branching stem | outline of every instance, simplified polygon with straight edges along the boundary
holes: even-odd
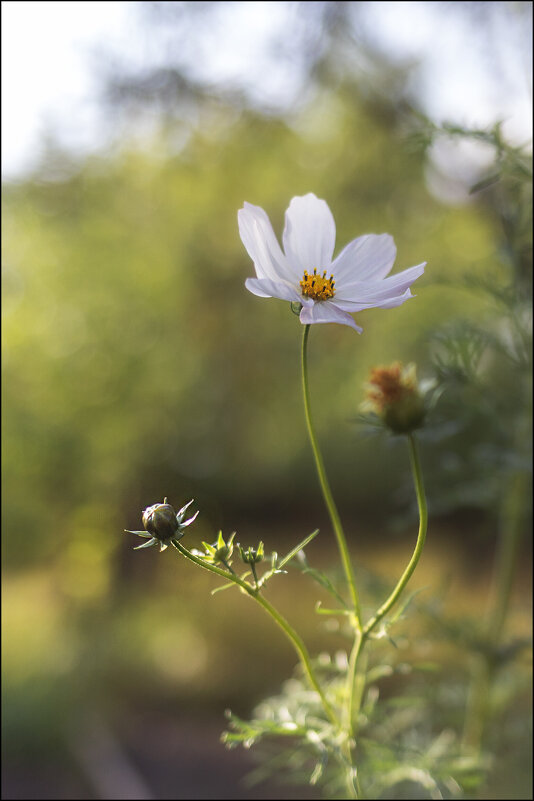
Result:
[[[247,582],[236,575],[233,571],[229,572],[209,563],[193,554],[182,545],[179,541],[173,540],[172,545],[186,558],[194,563],[226,580],[232,581],[259,604],[271,617],[283,631],[295,649],[310,683],[314,690],[318,693],[326,715],[335,727],[339,729],[340,724],[337,716],[332,706],[327,699],[318,681],[313,668],[308,651],[302,639],[285,619],[260,593],[258,589],[253,587]]]

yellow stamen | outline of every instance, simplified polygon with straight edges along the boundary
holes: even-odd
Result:
[[[316,268],[311,276],[305,269],[303,279],[299,282],[303,295],[317,301],[329,299],[334,296],[335,292],[334,287],[335,283],[333,273],[328,279],[324,270],[322,276],[318,275]]]

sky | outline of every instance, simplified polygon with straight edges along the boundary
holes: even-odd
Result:
[[[38,158],[40,137],[56,123],[67,129],[66,137],[79,147],[87,147],[98,139],[96,114],[91,101],[97,90],[94,72],[91,68],[90,51],[105,41],[112,47],[120,46],[132,29],[130,2],[46,2],[2,2],[2,172],[5,177],[13,177],[29,168]]]
[[[21,176],[38,162],[42,143],[47,131],[59,132],[62,143],[82,154],[105,144],[107,132],[98,101],[101,53],[110,52],[140,66],[155,58],[147,32],[140,22],[140,3],[105,1],[82,2],[30,2],[6,0],[2,4],[2,174],[7,180]],[[425,68],[418,73],[418,88],[424,97],[428,113],[438,121],[447,119],[464,124],[489,125],[499,116],[505,119],[505,132],[515,143],[531,139],[532,96],[530,58],[514,39],[532,40],[524,31],[511,26],[505,42],[497,19],[489,18],[489,29],[500,43],[491,58],[479,48],[471,26],[464,25],[440,3],[430,2],[365,2],[363,22],[384,50],[396,56],[422,58]],[[292,11],[282,2],[217,3],[217,28],[205,37],[203,52],[196,65],[205,77],[245,84],[260,98],[282,103],[291,90],[286,67],[269,60],[269,45],[283,26],[290,24]],[[497,69],[501,80],[494,80]],[[439,29],[439,47],[435,45]]]

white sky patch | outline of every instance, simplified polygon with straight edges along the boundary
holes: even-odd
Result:
[[[121,62],[138,67],[158,63],[167,56],[154,50],[159,39],[152,40],[150,23],[141,24],[138,3],[123,1],[32,2],[8,0],[2,3],[2,171],[5,178],[16,178],[39,161],[44,134],[52,130],[61,143],[78,152],[87,152],[108,142],[108,135],[97,100],[99,75],[97,52],[119,56]],[[531,139],[530,55],[525,53],[526,32],[509,25],[505,42],[503,31],[493,31],[502,46],[489,57],[474,34],[474,26],[436,2],[364,2],[364,22],[369,34],[392,56],[415,56],[424,63],[416,83],[430,115],[437,121],[447,120],[470,125],[486,126],[501,118],[506,119],[505,133],[517,142]],[[213,20],[190,45],[197,48],[193,54],[186,48],[177,62],[194,59],[192,74],[217,84],[231,84],[242,88],[263,105],[283,108],[290,104],[300,83],[296,64],[272,56],[273,44],[279,35],[288,36],[307,6],[280,2],[218,2],[212,10]]]
[[[128,36],[129,3],[119,2],[2,2],[2,172],[7,178],[29,167],[38,157],[40,139],[47,130],[56,127],[62,128],[70,143],[84,148],[95,142],[95,116],[90,106],[96,89],[90,65],[89,53],[94,47],[108,45],[115,48]]]
[[[198,61],[195,65],[195,73],[207,80],[217,79],[217,83],[240,85],[251,91],[259,100],[276,105],[285,104],[295,90],[296,83],[288,79],[287,62],[276,62],[267,52],[269,44],[289,21],[289,9],[285,2],[243,2],[232,8],[222,2],[216,25],[206,31]]]
[[[382,47],[402,56],[419,58],[424,64],[418,84],[428,114],[437,122],[449,121],[467,126],[480,127],[491,125],[499,118],[504,120],[503,132],[518,145],[532,138],[532,99],[531,66],[532,37],[530,23],[525,17],[515,16],[510,10],[507,25],[503,26],[501,12],[497,3],[487,5],[484,12],[488,34],[493,36],[495,46],[491,48],[489,42],[476,35],[476,23],[462,23],[461,18],[454,10],[433,2],[369,2],[365,6],[365,14],[369,27]]]

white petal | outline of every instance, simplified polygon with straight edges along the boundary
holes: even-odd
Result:
[[[336,299],[336,305],[341,309],[350,313],[354,313],[365,309],[378,307],[384,309],[389,308],[393,308],[400,305],[413,296],[409,288],[401,295],[386,295],[383,297],[369,297],[358,302],[355,301],[341,300]]]
[[[292,272],[277,240],[266,212],[260,207],[245,202],[244,208],[239,210],[238,215],[239,232],[244,245],[254,263],[258,278],[268,278],[276,280],[281,278],[287,280],[292,278]]]
[[[344,285],[336,290],[336,298],[340,300],[352,300],[358,302],[371,298],[378,299],[387,299],[387,297],[394,297],[400,295],[415,282],[414,281],[424,273],[426,262],[421,264],[407,269],[390,277],[377,281],[355,281]]]
[[[412,294],[410,289],[407,289],[401,296],[393,297],[383,301],[377,304],[377,308],[387,309],[394,308],[403,304],[407,300],[411,298],[416,297]]]
[[[284,300],[302,302],[302,297],[300,291],[286,282],[278,280],[248,278],[245,282],[246,288],[252,293],[260,297],[274,297]]]
[[[305,269],[309,271],[326,269],[330,268],[334,249],[336,232],[334,218],[326,202],[316,197],[312,192],[302,197],[294,197],[291,201],[285,215],[285,226],[283,234],[283,240],[284,250],[289,262],[296,272],[301,277]]]
[[[338,287],[346,282],[358,281],[377,280],[384,278],[391,271],[396,255],[396,248],[393,238],[388,234],[375,235],[370,234],[359,237],[348,244],[332,263],[332,270]]]
[[[332,303],[326,302],[318,302],[311,305],[303,307],[300,313],[300,321],[302,324],[325,323],[337,323],[347,325],[351,327],[359,333],[362,333],[363,329],[356,325],[356,324],[351,316]]]

